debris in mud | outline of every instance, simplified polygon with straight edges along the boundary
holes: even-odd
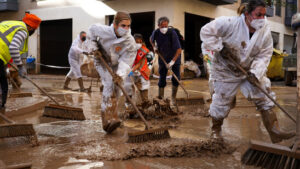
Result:
[[[170,105],[170,100],[168,99],[160,99],[154,98],[147,107],[139,106],[138,107],[141,112],[145,118],[145,119],[149,120],[154,119],[158,119],[162,120],[169,117],[176,116],[182,113],[178,112],[177,112],[172,109]],[[134,110],[135,109],[130,109],[125,112],[126,115],[131,115],[131,117],[135,118],[139,118],[139,117]],[[125,119],[129,117],[128,116],[126,117],[125,115]]]
[[[123,148],[111,146],[107,147],[102,147],[97,151],[91,151],[85,148],[80,148],[80,151],[76,153],[76,158],[82,159],[97,160],[126,160],[134,158],[145,157],[199,157],[203,156],[216,157],[220,156],[222,154],[230,154],[234,152],[237,148],[225,142],[218,140],[204,140],[199,141],[183,139],[171,139],[156,141],[147,142],[142,144],[127,144]],[[88,143],[86,145],[92,146],[96,143]],[[110,150],[105,150],[105,148],[110,148]],[[106,153],[108,152],[115,152],[113,153]],[[119,148],[120,150],[115,151]]]

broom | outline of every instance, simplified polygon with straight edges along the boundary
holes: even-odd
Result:
[[[1,125],[0,126],[0,138],[16,137],[21,136],[35,136],[36,139],[36,133],[34,129],[32,124],[18,124],[11,120],[1,113],[0,112],[0,117],[5,121],[11,124]]]
[[[167,128],[163,128],[151,129],[150,128],[147,122],[142,114],[138,109],[136,105],[128,95],[119,80],[116,79],[121,78],[117,76],[113,71],[107,63],[103,58],[102,56],[103,54],[105,58],[110,58],[109,56],[104,49],[101,43],[99,41],[98,46],[98,50],[100,51],[95,51],[95,55],[100,59],[102,65],[108,70],[112,77],[114,82],[122,91],[125,96],[132,105],[134,109],[138,114],[144,123],[145,125],[145,129],[147,130],[135,132],[129,132],[128,134],[128,138],[127,142],[130,143],[137,143],[144,142],[152,140],[156,140],[170,138],[170,136],[169,132]]]
[[[274,169],[272,168],[286,169],[284,168],[298,169],[300,166],[300,151],[295,151],[298,149],[294,147],[294,151],[289,148],[284,146],[273,144],[256,141],[250,141],[250,146],[248,150],[244,153],[241,159],[242,163],[249,165],[261,166],[263,168],[267,168]],[[296,122],[296,120],[280,105],[257,83],[253,84],[262,92],[282,110],[292,121]],[[228,54],[227,57],[247,78],[249,77],[248,73]],[[292,161],[289,159],[293,158],[293,160]],[[299,112],[298,115],[299,117]]]
[[[64,119],[77,120],[85,120],[85,117],[82,108],[76,108],[67,106],[63,106],[61,105],[52,97],[43,89],[40,87],[28,77],[26,76],[24,76],[24,78],[34,85],[37,88],[44,94],[52,100],[55,104],[50,104],[44,108],[43,116],[58,118]],[[9,63],[15,70],[19,70],[15,66]]]
[[[18,92],[16,93],[10,93],[9,98],[13,98],[28,97],[32,97],[32,93],[28,92],[21,92],[21,90],[14,80],[10,77],[9,76],[9,80],[13,85],[14,86],[15,86]]]

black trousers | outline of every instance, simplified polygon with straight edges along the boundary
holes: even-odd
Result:
[[[4,63],[0,58],[0,81],[1,87],[2,93],[1,91],[2,99],[2,103],[1,103],[2,105],[0,106],[4,107],[6,103],[8,91],[8,83],[6,73],[6,65],[4,65]]]

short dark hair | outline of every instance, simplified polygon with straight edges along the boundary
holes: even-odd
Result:
[[[134,35],[134,39],[142,39],[143,41],[143,37],[142,34],[137,33],[135,34]]]
[[[86,32],[85,31],[81,31],[80,34],[81,37],[83,35],[81,34],[86,34]]]
[[[158,19],[158,25],[159,25],[163,22],[168,22],[169,24],[169,19],[165,16],[161,17]]]

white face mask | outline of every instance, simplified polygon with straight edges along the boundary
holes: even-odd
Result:
[[[160,28],[160,32],[163,34],[166,34],[168,30],[168,28]]]
[[[259,30],[260,29],[265,25],[266,21],[265,19],[255,19],[253,20],[252,20],[250,24],[252,28],[253,27],[255,30]]]
[[[117,30],[118,35],[122,37],[122,36],[126,35],[129,31],[129,28],[128,30],[121,27],[120,26]]]

